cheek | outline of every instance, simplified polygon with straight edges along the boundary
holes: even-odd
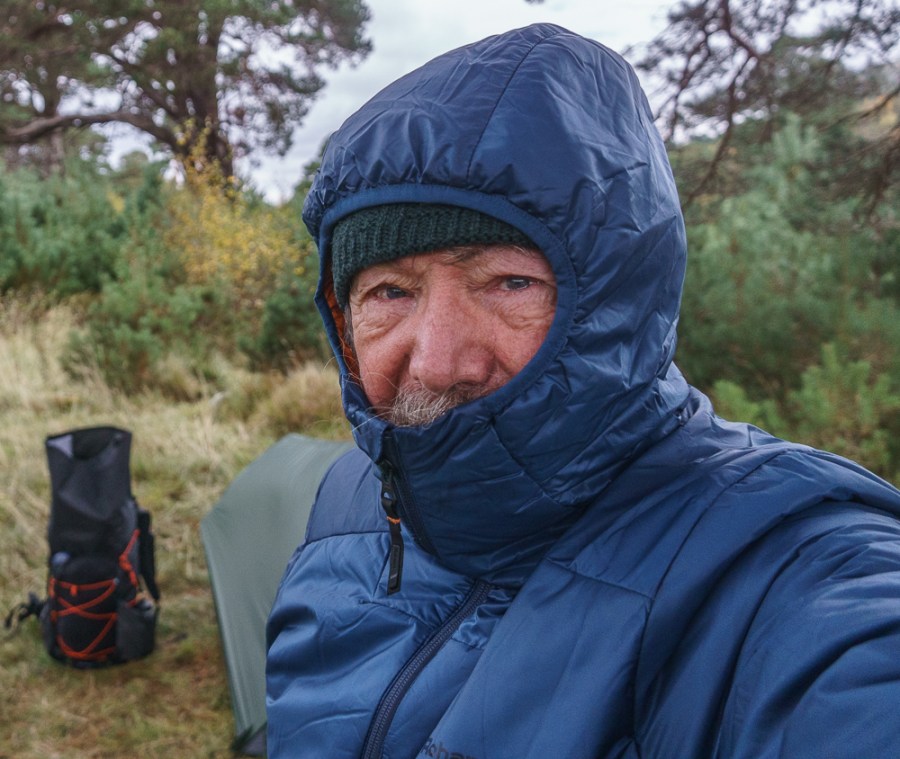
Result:
[[[504,350],[503,346],[498,346],[505,354],[505,365],[506,373],[511,377],[518,373],[534,356],[542,345],[547,330],[527,333],[517,332],[509,337]]]
[[[398,320],[397,315],[392,313],[390,302],[379,309],[367,303],[364,307],[355,307],[351,299],[351,317],[353,340],[353,349],[357,365],[359,381],[371,405],[378,407],[388,405],[393,401],[404,361],[403,348],[398,339],[398,332],[395,328]]]
[[[519,372],[534,356],[543,344],[554,317],[554,311],[551,305],[543,308],[510,314],[505,314],[506,318],[500,322],[504,328],[499,339],[495,341],[498,356],[502,356],[503,367],[510,377]]]
[[[370,403],[376,407],[388,405],[394,400],[396,389],[400,383],[400,376],[404,362],[403,353],[388,340],[365,340],[356,346],[356,355],[359,368],[360,383]]]

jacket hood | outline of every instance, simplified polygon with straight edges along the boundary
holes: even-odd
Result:
[[[446,53],[394,83],[372,98],[331,137],[304,207],[304,218],[321,252],[322,274],[316,299],[340,367],[344,406],[359,446],[379,466],[387,461],[401,476],[401,517],[420,544],[453,570],[503,583],[519,583],[552,543],[641,451],[673,430],[690,391],[672,361],[686,254],[683,220],[667,156],[635,74],[622,58],[599,44],[556,26],[542,24],[516,30]],[[336,221],[360,208],[392,202],[452,203],[490,214],[520,229],[542,249],[554,271],[558,287],[556,315],[542,348],[515,378],[489,396],[458,407],[427,427],[396,428],[371,414],[364,394],[351,375],[341,339],[342,321],[331,288],[329,240]]]

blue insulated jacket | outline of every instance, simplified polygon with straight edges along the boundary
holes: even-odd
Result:
[[[883,757],[900,755],[900,493],[853,463],[717,418],[703,395],[688,386],[672,361],[686,249],[683,223],[667,157],[634,74],[623,60],[602,46],[555,26],[536,24],[440,56],[377,94],[331,138],[303,215],[323,255],[318,301],[341,371],[343,402],[359,448],[338,461],[321,485],[305,541],[290,562],[269,621],[267,679],[269,757],[501,759]],[[545,251],[558,283],[558,311],[542,348],[516,377],[491,395],[458,407],[427,427],[395,428],[373,415],[351,372],[330,280],[329,241],[335,221],[360,208],[394,202],[450,203],[479,210],[517,226]],[[400,514],[400,534],[392,536],[384,511]],[[404,549],[402,568],[396,558],[398,537]]]

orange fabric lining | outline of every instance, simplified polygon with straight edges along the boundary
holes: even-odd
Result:
[[[351,376],[358,377],[358,368],[353,350],[345,339],[347,325],[343,311],[338,304],[334,290],[330,262],[323,275],[326,283],[323,287],[323,291],[334,321],[340,341],[342,354]]]

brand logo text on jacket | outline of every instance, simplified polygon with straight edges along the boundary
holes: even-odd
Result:
[[[478,759],[476,757],[457,752],[454,752],[444,746],[442,742],[435,742],[431,736],[426,742],[420,753],[421,756],[431,757],[434,759]]]

